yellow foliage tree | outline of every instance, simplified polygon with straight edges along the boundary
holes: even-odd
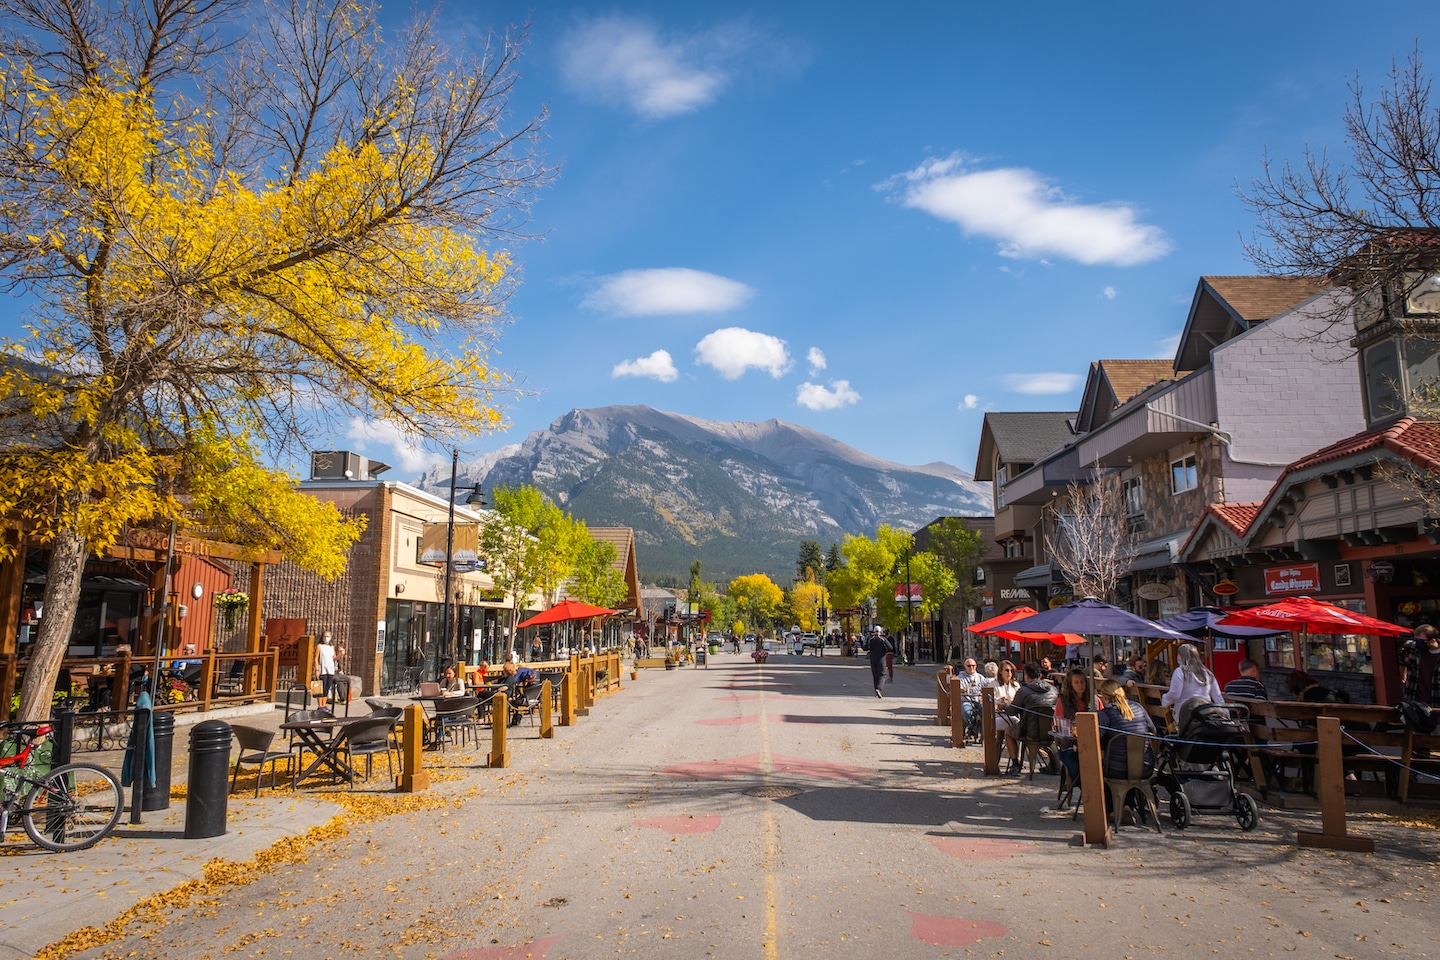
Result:
[[[730,598],[734,600],[746,623],[759,632],[766,628],[780,611],[784,600],[784,591],[765,574],[758,573],[739,576],[730,582],[727,592]]]
[[[0,275],[36,303],[26,336],[0,342],[0,515],[22,524],[51,550],[44,625],[25,679],[21,718],[41,717],[72,627],[85,557],[113,543],[127,525],[178,518],[253,544],[277,545],[318,573],[336,575],[356,531],[332,512],[306,507],[285,473],[263,467],[264,458],[303,448],[305,436],[354,414],[382,419],[415,436],[454,438],[500,427],[496,398],[510,383],[488,360],[511,281],[511,257],[485,247],[514,229],[532,187],[548,175],[532,153],[537,122],[502,130],[518,49],[506,39],[467,59],[451,60],[425,20],[393,46],[382,43],[372,8],[346,0],[254,5],[236,0],[162,0],[120,5],[72,0],[9,0],[7,42],[0,56]]]

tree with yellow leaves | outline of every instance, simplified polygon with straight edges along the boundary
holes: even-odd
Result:
[[[735,602],[737,608],[746,624],[758,633],[770,626],[774,618],[780,613],[784,599],[784,591],[765,574],[756,573],[736,577],[728,586],[727,593]]]
[[[537,120],[504,129],[518,51],[508,38],[466,58],[451,59],[424,19],[392,45],[381,40],[373,8],[347,0],[303,0],[270,6],[233,0],[144,0],[120,5],[81,0],[3,0],[7,32],[0,40],[0,277],[36,303],[25,336],[0,342],[0,514],[49,546],[45,623],[25,677],[21,719],[42,717],[71,631],[85,558],[106,548],[130,525],[178,520],[267,547],[279,545],[313,569],[333,576],[357,531],[333,512],[305,510],[291,478],[263,463],[304,448],[304,438],[350,415],[382,419],[415,436],[454,438],[501,426],[497,398],[510,382],[488,359],[512,279],[510,256],[492,246],[515,231],[533,187],[548,176],[534,154]]]

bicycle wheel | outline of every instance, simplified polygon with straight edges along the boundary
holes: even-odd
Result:
[[[113,774],[101,767],[86,763],[72,763],[53,769],[27,794],[21,809],[21,820],[25,831],[33,842],[49,850],[62,852],[86,849],[107,836],[113,831],[123,812],[121,785]]]

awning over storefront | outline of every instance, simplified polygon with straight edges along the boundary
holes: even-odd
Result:
[[[1177,561],[1180,539],[1175,536],[1144,541],[1136,545],[1129,567],[1130,572],[1158,569],[1174,565]]]
[[[1018,586],[1026,588],[1048,588],[1051,584],[1061,582],[1059,572],[1051,563],[1045,563],[1028,568],[1017,573],[1014,577],[1014,583]]]

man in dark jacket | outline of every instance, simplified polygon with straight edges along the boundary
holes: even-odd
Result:
[[[881,627],[876,626],[867,644],[867,652],[873,678],[875,697],[883,698],[882,688],[885,679],[887,654],[893,653],[893,648],[885,637]]]
[[[1042,667],[1038,662],[1032,661],[1024,665],[1025,682],[1020,685],[1007,713],[1018,721],[1016,739],[1022,742],[1045,741],[1052,725],[1057,694],[1055,686],[1042,677]],[[1019,773],[1022,761],[1018,760],[1012,761],[1008,774]]]

